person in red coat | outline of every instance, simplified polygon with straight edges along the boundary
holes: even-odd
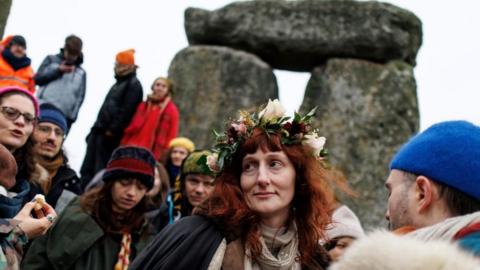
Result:
[[[129,125],[124,131],[124,135],[121,141],[121,145],[130,145],[141,146],[151,150],[154,154],[156,160],[159,160],[163,153],[167,152],[170,141],[177,136],[179,121],[179,113],[177,108],[171,99],[172,83],[169,79],[162,77],[158,77],[151,86],[152,93],[148,95],[147,100],[141,103],[137,108],[136,112]]]

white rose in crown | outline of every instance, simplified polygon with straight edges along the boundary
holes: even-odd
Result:
[[[207,160],[206,162],[209,169],[214,173],[218,173],[220,170],[219,166],[218,165],[218,154],[216,153],[212,154],[207,156]]]
[[[312,149],[312,152],[315,157],[319,157],[320,153],[323,149],[326,141],[326,137],[319,137],[317,133],[313,131],[313,133],[304,135],[304,139],[303,144],[307,145],[308,146]]]
[[[267,122],[273,119],[282,117],[284,116],[286,111],[280,103],[278,99],[273,100],[273,101],[269,99],[267,106],[259,113],[259,117],[263,122]]]

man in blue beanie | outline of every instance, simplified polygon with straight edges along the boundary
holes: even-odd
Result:
[[[67,130],[67,120],[61,111],[53,105],[48,103],[40,104],[40,113],[38,123],[35,127],[32,137],[33,143],[33,152],[36,162],[35,170],[30,181],[31,185],[30,196],[32,198],[37,194],[41,194],[45,195],[46,201],[56,209],[57,213],[60,213],[66,205],[82,191],[80,182],[76,172],[69,167],[68,163],[68,159],[62,148]]]
[[[394,157],[390,165],[390,174],[386,182],[386,186],[389,192],[388,207],[386,214],[391,229],[401,233],[405,233],[424,240],[437,239],[444,239],[450,241],[457,241],[460,246],[480,257],[480,127],[465,121],[448,121],[436,124],[411,139],[404,145]]]

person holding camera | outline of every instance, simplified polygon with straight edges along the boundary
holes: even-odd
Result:
[[[81,39],[75,35],[71,35],[66,38],[64,46],[57,55],[50,55],[46,57],[40,66],[34,78],[36,83],[40,88],[38,92],[38,98],[41,103],[49,103],[55,105],[66,116],[67,122],[67,131],[70,130],[72,124],[76,121],[79,110],[84,100],[86,88],[86,72],[81,66],[83,60],[82,47],[83,43]]]

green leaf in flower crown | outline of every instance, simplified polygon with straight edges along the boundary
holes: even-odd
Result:
[[[230,155],[230,150],[228,148],[224,148],[219,154],[218,159],[218,164],[221,169],[223,169],[223,168],[227,161],[228,164],[228,159],[227,159]]]
[[[301,115],[296,112],[294,112],[294,117],[293,121],[296,122],[300,122],[302,118]]]
[[[305,115],[302,120],[306,122],[310,122],[309,121],[315,114],[318,107],[319,106],[316,106]]]

